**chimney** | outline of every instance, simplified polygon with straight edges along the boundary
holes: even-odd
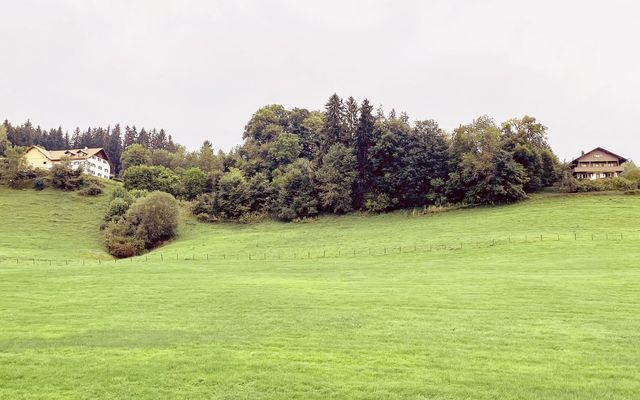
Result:
[[[580,155],[584,156],[585,155],[585,151],[583,149],[581,153],[583,153]]]

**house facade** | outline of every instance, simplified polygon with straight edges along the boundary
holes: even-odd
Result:
[[[624,170],[623,164],[628,160],[605,149],[599,147],[586,153],[582,151],[582,155],[571,162],[572,174],[578,179],[588,179],[592,180],[619,177]]]
[[[94,148],[74,149],[54,151],[49,151],[40,146],[31,146],[25,154],[25,158],[30,166],[41,169],[51,169],[52,165],[61,164],[64,160],[68,160],[71,168],[76,169],[82,167],[84,172],[90,175],[109,179],[111,176],[111,164],[108,156],[103,148]]]

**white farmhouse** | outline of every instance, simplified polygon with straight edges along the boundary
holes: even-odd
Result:
[[[108,156],[103,148],[90,148],[49,151],[40,146],[31,146],[25,154],[25,158],[29,164],[34,168],[49,169],[56,164],[60,164],[65,160],[69,161],[71,168],[75,169],[82,167],[85,173],[98,177],[110,179],[111,175],[111,164]]]

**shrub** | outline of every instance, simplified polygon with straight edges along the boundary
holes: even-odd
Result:
[[[112,191],[111,196],[111,200],[118,199],[122,199],[129,205],[133,203],[134,199],[134,198],[124,187],[120,186],[116,186],[114,190]]]
[[[135,235],[127,221],[123,219],[119,219],[108,224],[105,233],[105,246],[108,252],[115,257],[122,258],[129,257],[140,254],[144,251],[145,247],[144,241],[136,236]]]
[[[162,191],[176,195],[180,193],[180,183],[178,177],[173,171],[161,166],[136,165],[128,168],[123,174],[124,186],[127,190],[136,189],[151,191]]]
[[[612,191],[630,191],[638,188],[638,183],[627,179],[623,177],[616,177],[616,178],[593,180],[581,180],[577,182],[575,192],[589,192]]]
[[[34,181],[34,189],[38,191],[39,191],[43,190],[46,186],[44,179],[39,178]]]
[[[103,193],[102,189],[98,186],[92,183],[88,186],[84,188],[79,191],[79,194],[86,196],[97,196]]]
[[[183,190],[183,193],[186,198],[191,200],[195,198],[199,195],[205,192],[208,182],[208,175],[199,168],[192,168],[185,171],[180,178]]]
[[[124,198],[117,197],[112,199],[107,209],[103,218],[104,222],[107,223],[111,222],[111,221],[119,219],[126,214],[131,204]]]
[[[397,202],[393,200],[385,193],[381,193],[373,197],[366,199],[365,203],[365,207],[367,211],[374,212],[382,212],[391,209]]]
[[[152,248],[160,242],[170,239],[175,236],[178,222],[178,216],[179,212],[178,203],[172,195],[160,192],[153,192],[146,197],[138,200],[131,206],[125,215],[125,219],[135,230],[135,235],[144,241],[146,248]]]
[[[178,203],[174,197],[169,194],[160,192],[153,192],[146,197],[139,199],[128,209],[124,215],[120,214],[127,204],[124,199],[114,199],[110,205],[108,212],[112,213],[111,220],[106,226],[104,241],[108,252],[116,257],[129,257],[140,253],[146,249],[150,249],[175,236],[177,227],[179,210]]]
[[[61,164],[57,164],[52,167],[49,172],[49,177],[52,187],[63,190],[79,190],[85,183],[85,179],[82,168],[72,169],[66,161]]]

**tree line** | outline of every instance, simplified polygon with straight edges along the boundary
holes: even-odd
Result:
[[[160,190],[197,201],[194,212],[205,220],[248,220],[270,216],[285,220],[308,217],[323,213],[345,213],[355,210],[386,211],[400,208],[438,206],[454,203],[479,204],[497,204],[517,201],[556,182],[561,174],[561,165],[548,144],[545,126],[529,116],[506,121],[499,125],[486,115],[446,133],[432,120],[410,121],[406,113],[397,114],[393,109],[386,115],[380,106],[376,111],[366,98],[359,104],[351,97],[345,101],[335,94],[328,99],[324,111],[312,111],[301,108],[286,109],[280,105],[270,105],[257,110],[246,124],[242,143],[227,154],[215,152],[208,141],[200,150],[181,157],[161,160],[156,151],[134,145],[122,153],[123,181],[128,189]]]
[[[14,146],[28,147],[34,145],[39,145],[48,150],[61,150],[75,148],[104,148],[111,160],[116,174],[120,171],[120,158],[123,150],[134,144],[139,144],[150,149],[162,149],[171,152],[175,151],[177,146],[174,142],[172,136],[163,129],[148,129],[143,128],[139,130],[134,126],[126,126],[122,129],[120,124],[105,127],[92,127],[82,130],[77,126],[70,136],[68,131],[63,132],[61,127],[49,129],[44,129],[39,126],[34,126],[29,120],[20,125],[13,125],[6,119],[3,124],[7,140]],[[0,146],[0,156],[2,150]]]
[[[407,113],[385,112],[380,105],[376,110],[366,98],[359,104],[352,96],[345,100],[334,93],[326,102],[324,110],[316,111],[300,108],[286,109],[280,105],[269,105],[256,110],[245,126],[242,144],[225,153],[214,149],[210,141],[205,141],[200,149],[190,152],[162,130],[148,130],[125,127],[123,136],[120,126],[78,130],[70,137],[59,128],[45,132],[26,123],[15,127],[5,121],[8,140],[15,145],[41,144],[48,148],[81,147],[105,147],[127,189],[168,192],[176,197],[195,200],[194,213],[204,220],[250,220],[267,217],[289,220],[314,216],[320,213],[345,213],[357,210],[379,212],[402,208],[440,206],[451,204],[497,204],[515,202],[562,179],[562,166],[547,142],[547,128],[532,117],[513,118],[500,124],[484,115],[447,133],[433,120],[411,121]]]

